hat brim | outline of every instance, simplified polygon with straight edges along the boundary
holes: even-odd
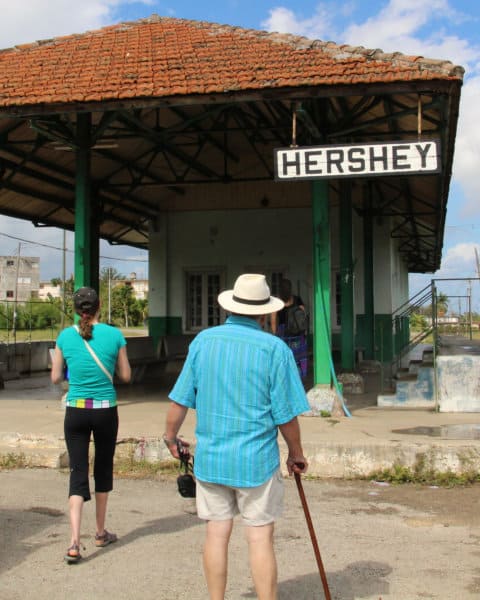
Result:
[[[284,302],[278,298],[271,296],[269,298],[265,303],[259,304],[252,304],[239,302],[233,299],[233,290],[227,290],[220,293],[218,297],[218,302],[226,311],[238,314],[247,315],[258,315],[269,314],[281,310],[284,306]]]

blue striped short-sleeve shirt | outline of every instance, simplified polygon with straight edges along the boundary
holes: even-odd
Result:
[[[237,487],[255,487],[267,481],[280,465],[277,427],[309,409],[305,392],[291,351],[281,339],[263,331],[255,320],[246,317],[230,316],[225,324],[202,331],[193,341],[181,373],[169,396],[176,403],[197,410],[195,464],[195,475],[199,480]]]

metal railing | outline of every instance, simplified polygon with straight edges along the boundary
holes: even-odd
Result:
[[[388,367],[389,371],[388,376],[392,385],[395,373],[401,368],[403,360],[420,344],[427,338],[431,336],[432,342],[434,378],[434,386],[435,406],[438,406],[436,358],[438,353],[439,334],[443,325],[438,319],[439,297],[444,296],[447,300],[451,298],[464,298],[468,299],[469,327],[469,336],[472,340],[471,282],[476,280],[480,282],[480,278],[471,278],[433,278],[431,282],[393,312],[391,326],[395,341],[401,331],[401,324],[408,320],[408,340],[402,345],[396,348],[395,355]],[[442,293],[438,293],[437,284],[439,282],[469,282],[470,288],[470,293],[462,296]],[[429,314],[424,314],[427,324],[414,336],[410,337],[410,322],[411,316],[425,306],[429,307]],[[382,377],[382,390],[386,379],[384,373]]]
[[[436,304],[434,300],[434,288],[431,283],[418,292],[408,300],[393,311],[391,321],[391,329],[393,336],[393,343],[395,344],[394,357],[386,366],[382,361],[382,378],[381,383],[382,391],[384,391],[387,385],[392,388],[395,374],[401,368],[403,359],[407,356],[421,343],[428,337],[434,333],[434,325],[436,321],[433,314]],[[431,322],[413,337],[410,334],[410,320],[411,316],[422,308],[429,305],[431,308]],[[408,337],[402,345],[401,335],[402,327],[406,325],[406,333]]]

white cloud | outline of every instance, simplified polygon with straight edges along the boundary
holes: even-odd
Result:
[[[428,3],[423,3],[416,0],[391,0],[379,14],[369,19],[364,24],[350,26],[345,32],[346,42],[368,46],[374,45],[386,51],[398,50],[408,54],[416,54],[431,58],[442,58],[466,67],[466,74],[462,91],[454,161],[453,176],[461,187],[465,198],[460,212],[463,217],[480,217],[480,181],[478,176],[480,149],[480,130],[471,124],[480,122],[480,79],[478,74],[480,63],[480,45],[471,43],[466,39],[446,34],[445,17],[456,22],[466,18],[451,8],[447,0],[433,0]],[[426,36],[422,35],[423,29],[428,24],[442,24],[439,28],[431,30]]]
[[[472,18],[456,10],[448,0],[431,0],[427,3],[416,0],[389,0],[378,13],[361,23],[352,23],[334,33],[333,23],[338,23],[337,17],[345,6],[328,3],[329,15],[326,14],[327,4],[320,2],[313,17],[300,19],[293,11],[280,7],[270,12],[270,17],[263,25],[271,29],[324,39],[333,39],[338,43],[345,43],[372,48],[380,48],[386,52],[399,51],[409,55],[419,55],[427,58],[444,59],[464,67],[466,71],[462,92],[454,161],[453,176],[460,186],[464,195],[461,215],[470,218],[480,218],[480,180],[478,176],[480,149],[480,128],[476,126],[480,121],[480,44],[450,33],[452,27]]]
[[[261,26],[268,30],[283,33],[289,33],[304,36],[311,39],[330,39],[333,28],[333,23],[330,15],[330,11],[325,7],[319,4],[313,16],[306,18],[297,17],[293,11],[284,7],[278,7],[270,10],[268,19],[262,22]]]
[[[465,194],[465,201],[461,210],[461,216],[468,218],[474,218],[480,216],[480,185],[479,170],[480,164],[479,160],[480,154],[480,129],[477,125],[480,121],[480,77],[475,77],[468,80],[462,91],[461,104],[453,172],[455,177],[461,184]]]
[[[441,268],[433,274],[419,274],[411,276],[411,280],[414,284],[416,289],[424,286],[432,279],[453,279],[467,277],[477,277],[475,250],[480,253],[480,245],[473,242],[464,242],[454,245],[445,251],[442,261]]]
[[[44,0],[21,0],[21,7],[19,2],[1,2],[0,37],[0,48],[5,48],[24,43],[75,33],[81,33],[115,22],[118,11],[134,0],[83,0],[79,3],[68,0],[49,0],[47,8]],[[45,280],[62,276],[62,264],[63,230],[54,228],[36,228],[28,221],[0,216],[0,255],[16,255],[20,246],[20,254],[26,256],[40,256],[40,279]],[[126,246],[111,246],[102,240],[100,247],[100,256],[117,257],[116,261],[101,258],[100,266],[114,266],[121,273],[126,275],[133,271],[142,276],[147,276],[147,263],[135,262],[139,259],[145,259],[146,253]],[[73,273],[73,233],[66,232],[66,277]],[[148,6],[152,4],[153,0],[136,0]]]
[[[1,3],[0,36],[0,48],[7,48],[19,44],[75,33],[82,33],[88,30],[95,29],[111,23],[116,13],[122,7],[134,1],[132,0],[83,0],[76,2],[69,0],[49,0],[47,4],[44,0],[20,0],[20,2],[10,1]],[[152,5],[152,0],[137,0],[138,4]]]
[[[392,0],[376,15],[368,19],[363,23],[350,25],[342,33],[342,40],[353,45],[380,48],[386,52],[397,51],[403,52],[409,55],[419,55],[427,58],[444,59],[463,66],[474,64],[479,59],[479,46],[472,45],[469,41],[448,33],[448,26],[451,20],[459,20],[462,16],[451,8],[447,0],[432,0],[428,3],[418,2],[418,0]]]
[[[480,76],[477,75],[480,63],[480,46],[454,35],[447,35],[443,26],[431,32],[425,37],[421,37],[422,28],[429,22],[439,22],[439,15],[447,14],[449,18],[460,17],[450,9],[447,0],[438,0],[427,3],[415,1],[393,0],[374,18],[368,19],[364,24],[352,26],[345,31],[346,41],[354,44],[361,43],[366,46],[373,45],[387,51],[397,50],[409,54],[416,54],[431,58],[443,58],[467,68],[462,92],[454,159],[453,176],[462,188],[464,199],[460,212],[463,217],[478,218],[480,214],[480,180],[478,176],[480,149],[480,128],[471,126],[480,122]]]
[[[471,275],[472,277],[476,277],[476,267],[475,248],[479,253],[480,249],[479,244],[471,243],[460,243],[448,249],[443,257],[441,269],[435,273],[435,277],[448,278],[454,278],[459,276],[459,273],[465,273],[467,277]]]
[[[476,243],[460,243],[445,251],[441,268],[434,274],[414,274],[409,276],[410,297],[413,297],[426,287],[430,285],[432,280],[435,279],[438,292],[451,297],[449,305],[452,310],[456,310],[460,302],[462,307],[461,312],[467,311],[467,297],[471,292],[472,308],[475,312],[480,312],[480,282],[472,280],[478,277],[477,272],[475,249],[480,253],[480,245]],[[465,279],[471,277],[472,281]]]

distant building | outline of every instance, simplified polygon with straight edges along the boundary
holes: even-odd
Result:
[[[447,316],[443,315],[437,317],[437,324],[440,325],[457,325],[461,322],[459,316],[451,315],[453,316]],[[432,318],[430,317],[425,317],[425,320],[428,325],[432,325]]]
[[[38,298],[44,300],[48,299],[49,297],[56,298],[60,298],[62,294],[62,289],[60,285],[52,285],[51,281],[41,281],[39,285]]]
[[[12,301],[25,302],[33,298],[38,298],[39,287],[40,257],[14,256],[0,256],[0,301]]]
[[[148,298],[148,285],[149,283],[147,279],[136,279],[136,273],[132,272],[129,276],[125,281],[125,285],[130,285],[132,288],[134,297],[138,300],[144,300]]]

